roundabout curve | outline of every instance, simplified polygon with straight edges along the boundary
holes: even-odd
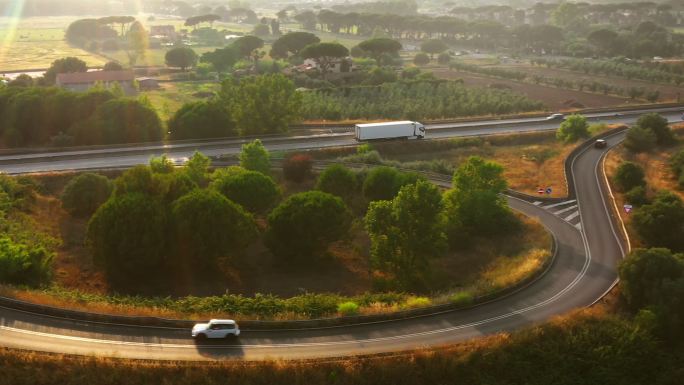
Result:
[[[121,325],[73,320],[41,315],[8,308],[0,308],[0,345],[5,347],[49,352],[142,359],[173,360],[207,360],[229,358],[251,360],[274,359],[303,359],[389,352],[447,344],[498,332],[514,330],[542,322],[576,308],[589,306],[604,296],[617,280],[616,265],[627,249],[613,218],[615,214],[606,197],[607,192],[601,164],[606,152],[623,139],[622,131],[604,134],[609,144],[606,149],[594,149],[590,142],[580,147],[565,163],[570,193],[568,198],[554,203],[521,196],[507,198],[511,207],[527,216],[536,217],[553,234],[556,244],[554,260],[544,275],[517,291],[497,300],[460,310],[448,311],[398,320],[325,328],[293,330],[244,330],[239,340],[197,344],[190,338],[188,329],[162,327]]]

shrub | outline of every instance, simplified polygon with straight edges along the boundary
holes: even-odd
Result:
[[[461,291],[459,292],[454,294],[449,297],[449,301],[454,304],[459,305],[464,305],[464,306],[472,303],[474,299],[472,293],[471,293],[467,291]]]
[[[656,137],[657,144],[662,145],[672,144],[675,140],[668,124],[668,120],[657,113],[649,113],[640,116],[635,124],[654,133]]]
[[[6,283],[34,285],[47,282],[50,276],[51,270],[52,255],[43,247],[14,243],[9,237],[2,237],[0,240],[0,281]]]
[[[644,178],[645,176],[643,169],[638,164],[631,162],[622,162],[617,169],[613,179],[616,186],[619,191],[626,192],[638,186],[644,186],[646,183]]]
[[[646,188],[643,186],[636,186],[631,189],[627,192],[626,192],[624,196],[626,201],[631,204],[635,206],[640,206],[650,203],[646,192]]]
[[[632,218],[632,223],[640,237],[644,240],[646,244],[652,247],[666,247],[674,251],[680,251],[684,250],[684,239],[681,234],[684,234],[684,204],[678,196],[668,191],[662,191],[656,197],[652,203],[643,206],[636,209]]]
[[[307,154],[294,154],[285,159],[283,163],[283,172],[286,179],[297,183],[301,183],[312,175],[312,166],[313,164],[311,156]]]
[[[419,175],[414,173],[408,173],[399,171],[394,168],[385,166],[380,166],[372,169],[365,178],[362,189],[364,197],[369,201],[386,200],[392,200],[403,186],[414,183],[423,178]]]
[[[319,176],[316,187],[316,189],[346,199],[351,197],[357,192],[357,181],[356,174],[348,168],[338,164],[328,166]]]
[[[437,59],[437,62],[440,64],[444,65],[449,64],[450,60],[451,62],[451,57],[449,53],[443,52],[444,53],[440,53]]]
[[[72,178],[65,187],[61,197],[62,205],[72,216],[88,216],[93,214],[111,195],[113,188],[111,181],[106,177],[98,174],[90,173],[85,173]]]
[[[669,160],[669,164],[673,174],[678,177],[684,170],[684,150],[682,150],[677,153],[671,156]]]
[[[585,117],[577,114],[569,115],[566,120],[562,122],[557,132],[557,138],[567,143],[570,142],[574,142],[581,138],[589,137],[588,124]]]
[[[242,146],[240,154],[240,166],[246,169],[260,172],[265,175],[269,175],[271,166],[270,163],[270,155],[259,139],[255,139],[255,140]]]
[[[348,316],[355,315],[359,313],[359,305],[354,302],[350,301],[346,302],[344,302],[339,304],[337,308],[338,313],[339,313],[344,316]]]
[[[417,54],[416,54],[413,60],[413,63],[420,66],[429,64],[430,62],[430,57],[425,53],[419,53]]]
[[[216,170],[212,177],[211,187],[232,201],[239,204],[251,212],[261,213],[272,207],[280,196],[280,191],[278,187],[271,178],[259,172],[235,167],[227,169]]]
[[[330,243],[343,238],[347,235],[351,222],[351,216],[342,200],[332,195],[318,191],[311,191],[292,195],[272,211],[268,218],[268,229],[266,235],[266,244],[274,254],[293,260],[310,260],[315,257],[320,258],[327,249]]]
[[[410,309],[431,306],[432,302],[429,298],[425,297],[410,297],[402,304],[402,308],[406,309]]]
[[[626,148],[635,153],[652,151],[651,150],[655,147],[657,139],[655,134],[651,131],[647,129],[643,128],[639,126],[633,126],[628,130],[626,135],[625,144]]]

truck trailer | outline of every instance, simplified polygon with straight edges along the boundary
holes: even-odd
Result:
[[[355,125],[355,137],[357,141],[391,139],[424,139],[426,132],[424,125],[418,122],[408,121],[395,121],[393,122],[372,123],[364,124],[359,124]]]

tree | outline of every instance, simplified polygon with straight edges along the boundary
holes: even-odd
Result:
[[[657,139],[656,135],[650,130],[641,127],[636,125],[628,129],[626,136],[625,143],[626,148],[633,152],[639,153],[640,152],[647,152],[651,150],[655,147]]]
[[[311,11],[305,11],[294,16],[295,20],[301,23],[303,29],[308,30],[316,30],[317,17],[315,13]]]
[[[319,175],[316,186],[316,189],[339,197],[347,201],[358,191],[358,185],[356,175],[351,169],[339,164],[334,164],[329,166]]]
[[[300,56],[305,59],[312,59],[317,63],[324,79],[331,65],[331,64],[349,55],[349,50],[344,46],[338,43],[332,42],[326,42],[322,43],[316,43],[308,45],[301,50]]]
[[[559,139],[567,143],[576,141],[581,138],[589,137],[588,124],[584,116],[577,114],[572,114],[563,121],[557,131],[556,136]]]
[[[168,241],[167,236],[167,219],[166,214],[160,202],[152,197],[141,194],[124,194],[110,199],[98,209],[88,223],[87,238],[92,251],[95,262],[102,266],[111,285],[116,289],[130,291],[141,287],[153,277],[162,271]]]
[[[223,101],[229,106],[241,135],[257,135],[267,133],[278,133],[287,131],[290,124],[294,123],[300,119],[302,103],[302,96],[296,90],[293,82],[281,74],[270,74],[261,76],[243,78],[236,84],[230,79],[223,82],[220,95]]]
[[[203,63],[208,63],[213,65],[214,69],[219,72],[223,72],[233,67],[238,60],[240,59],[241,55],[237,48],[230,46],[225,48],[217,49],[211,52],[207,52],[203,53],[199,61]]]
[[[193,67],[197,64],[198,58],[197,54],[191,48],[185,47],[178,47],[170,50],[166,52],[165,58],[165,62],[167,66],[172,67],[180,67],[182,71],[186,71],[187,68]]]
[[[402,47],[401,43],[395,40],[388,38],[376,38],[363,41],[357,45],[376,60],[376,65],[382,65],[381,60],[384,55],[397,56]]]
[[[157,157],[151,155],[149,162],[148,162],[150,170],[153,174],[167,174],[175,172],[175,167],[173,161],[165,154],[162,155]]]
[[[147,32],[144,27],[139,21],[135,21],[130,27],[128,33],[128,44],[129,52],[128,50],[129,62],[131,66],[135,65],[138,59],[145,58],[147,50],[149,46],[149,37]]]
[[[681,304],[684,300],[684,254],[673,254],[670,250],[663,248],[654,248],[650,249],[635,249],[622,261],[619,267],[619,274],[621,282],[621,295],[628,306],[633,312],[639,312],[640,316],[645,310],[650,314],[654,314],[654,331],[658,336],[675,345],[680,344],[684,328],[684,308]]]
[[[240,155],[240,166],[247,170],[251,170],[260,172],[265,175],[269,175],[271,167],[270,160],[270,155],[267,149],[263,145],[260,139],[256,139],[251,142],[242,145]]]
[[[314,34],[306,32],[289,32],[281,37],[273,43],[271,53],[270,55],[275,58],[287,58],[291,54],[298,56],[301,50],[308,45],[319,43],[320,39]]]
[[[80,19],[71,23],[66,30],[65,37],[68,42],[81,46],[84,46],[86,42],[94,40],[100,40],[117,38],[117,32],[108,26],[101,23],[97,20],[93,19]]]
[[[423,53],[417,53],[414,58],[413,63],[420,66],[429,64],[430,60],[430,58],[427,54]]]
[[[172,216],[177,242],[176,252],[186,263],[188,268],[205,272],[216,268],[217,260],[221,257],[234,256],[256,239],[258,233],[256,225],[251,215],[246,212],[239,206],[215,191],[206,189],[195,189],[174,202],[172,208]]]
[[[260,53],[256,52],[264,46],[264,41],[258,37],[249,35],[248,36],[244,36],[237,39],[231,44],[231,47],[236,48],[242,57],[248,60],[253,60],[256,66],[257,62],[260,57]]]
[[[211,138],[216,138],[232,136],[236,134],[235,123],[232,118],[228,109],[225,104],[215,100],[186,103],[172,116],[168,123],[168,128],[170,133],[170,137],[174,140]]]
[[[416,183],[420,178],[419,174],[401,172],[392,167],[380,166],[372,169],[365,178],[362,189],[364,197],[369,201],[384,200],[390,200],[394,198],[401,188],[406,185]]]
[[[113,61],[109,61],[103,66],[103,70],[106,71],[120,71],[124,69],[122,65],[117,62]]]
[[[451,61],[451,55],[445,52],[441,53],[440,53],[437,60],[439,64],[446,65],[450,63]]]
[[[587,36],[587,40],[599,50],[599,52],[603,53],[607,55],[614,51],[615,47],[614,45],[617,38],[618,38],[618,34],[612,30],[606,29],[599,29],[592,32]]]
[[[668,124],[668,120],[657,113],[647,113],[639,117],[636,123],[636,125],[648,130],[654,133],[656,137],[656,141],[658,145],[665,145],[673,143],[675,140]]]
[[[78,58],[74,57],[67,57],[62,59],[58,59],[52,62],[52,63],[45,73],[44,76],[45,81],[49,86],[55,83],[57,74],[64,73],[68,73],[87,72],[88,68],[86,63],[82,60]]]
[[[619,191],[626,192],[634,188],[634,187],[643,186],[646,184],[644,171],[638,164],[631,162],[622,162],[617,169],[613,179]]]
[[[211,160],[206,156],[199,151],[195,151],[193,155],[187,162],[184,170],[188,177],[199,186],[203,187],[206,186],[207,176],[209,172],[209,168],[211,165]]]
[[[317,191],[310,191],[292,195],[274,209],[268,217],[268,228],[265,238],[267,247],[277,256],[293,261],[307,262],[322,258],[324,253],[332,242],[342,239],[348,234],[351,223],[351,215],[341,199],[332,195]]]
[[[111,195],[113,188],[111,181],[107,177],[94,173],[83,173],[73,178],[67,183],[61,196],[62,205],[72,216],[83,217],[92,215]]]
[[[258,213],[263,213],[272,207],[279,198],[281,193],[278,187],[272,179],[260,172],[248,170],[238,167],[230,167],[230,168],[216,170],[212,176],[211,187],[232,201],[240,205],[251,212]]]
[[[434,55],[440,54],[448,49],[447,45],[444,41],[437,39],[432,39],[426,41],[422,43],[420,47],[422,52],[424,52],[430,55],[430,59],[432,59]]]
[[[285,159],[283,166],[283,172],[285,179],[296,183],[300,183],[312,176],[312,168],[313,164],[311,156],[307,154],[294,154]]]
[[[498,235],[514,229],[517,223],[505,199],[501,194],[508,187],[503,175],[503,167],[495,162],[488,162],[479,157],[471,157],[457,169],[453,178],[453,188],[446,193],[445,198],[449,239],[453,247],[457,246],[459,242],[466,242],[472,235],[485,236]]]
[[[268,36],[270,33],[270,29],[268,25],[264,24],[256,24],[252,32],[253,35],[260,37]]]
[[[427,181],[419,181],[415,184],[402,187],[397,196],[391,201],[372,201],[365,219],[366,228],[371,238],[371,256],[373,264],[382,270],[391,272],[399,281],[403,288],[412,289],[426,286],[426,275],[429,269],[428,260],[445,252],[446,247],[445,222],[442,197],[438,188]]]
[[[34,82],[32,77],[26,74],[20,74],[15,78],[8,83],[9,86],[14,87],[30,87],[34,85]]]
[[[97,108],[91,119],[73,127],[70,132],[78,144],[111,144],[160,141],[162,137],[162,124],[155,110],[149,106],[137,100],[120,98],[109,100]]]
[[[674,251],[684,251],[684,239],[682,235],[684,232],[684,204],[678,196],[668,191],[660,191],[652,203],[640,207],[633,211],[632,223],[640,237],[644,240],[646,244],[652,247],[666,247]]]

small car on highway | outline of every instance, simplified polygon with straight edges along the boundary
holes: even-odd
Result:
[[[240,330],[238,324],[233,320],[212,319],[207,323],[196,323],[192,329],[192,337],[197,340],[201,340],[209,338],[213,339],[218,338],[223,338],[236,337],[240,335]]]
[[[607,143],[606,140],[602,139],[597,139],[594,143],[594,147],[597,148],[605,148],[607,147]]]
[[[555,113],[550,115],[545,119],[548,120],[564,120],[565,118],[564,114],[560,113]]]

